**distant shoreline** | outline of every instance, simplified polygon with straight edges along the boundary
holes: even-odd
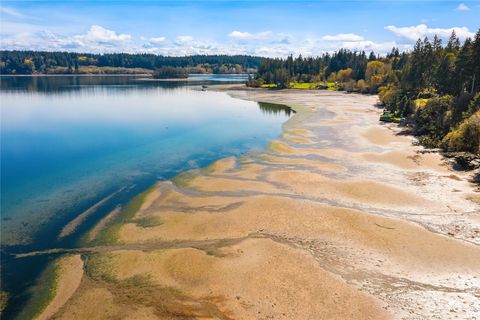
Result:
[[[93,77],[102,76],[151,76],[151,74],[144,73],[144,74],[123,73],[121,74],[0,74],[0,77],[56,77],[65,76],[69,77],[78,76],[95,76]]]
[[[149,73],[142,73],[144,74],[138,73],[139,74],[131,73],[122,73],[114,74],[110,73],[100,74],[96,74],[90,73],[92,74],[0,74],[0,77],[47,77],[70,76],[151,76],[153,75]],[[248,74],[219,74],[207,73],[209,74],[189,74],[189,76],[248,76]],[[170,80],[168,79],[156,79],[159,80]],[[188,79],[187,77],[182,79]]]

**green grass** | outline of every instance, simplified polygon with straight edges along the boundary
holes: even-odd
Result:
[[[386,116],[382,115],[379,120],[385,122],[393,122],[397,123],[401,122],[401,118],[399,117],[393,116],[395,115],[390,115]]]
[[[295,89],[314,89],[315,87],[315,83],[306,82],[304,83],[290,82],[289,85],[290,88]]]
[[[325,83],[327,86],[327,90],[331,91],[335,91],[336,90],[335,85],[335,83],[333,82],[325,82]]]
[[[262,87],[260,88],[275,88],[278,86],[275,84],[264,84],[260,86]]]
[[[295,82],[290,82],[289,87],[293,89],[307,90],[312,89],[317,89],[321,87],[327,87],[327,90],[335,90],[335,86],[334,82],[331,82],[321,81],[319,82],[305,82],[301,83]]]
[[[331,91],[336,90],[334,82],[321,81],[319,82],[290,82],[288,87],[292,89],[305,90],[318,89],[321,87],[327,87],[326,90],[330,90]],[[277,84],[264,84],[260,86],[262,87],[260,88],[277,88]]]

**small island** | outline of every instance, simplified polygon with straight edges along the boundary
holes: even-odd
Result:
[[[188,72],[185,68],[177,67],[170,67],[166,66],[155,70],[153,73],[153,78],[158,79],[187,79],[188,77]]]

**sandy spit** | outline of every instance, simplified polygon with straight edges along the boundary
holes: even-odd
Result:
[[[55,288],[55,295],[53,299],[43,311],[36,319],[41,320],[50,319],[72,296],[80,285],[83,275],[83,262],[80,255],[72,255],[70,256],[66,256],[57,261],[59,270],[57,282]]]

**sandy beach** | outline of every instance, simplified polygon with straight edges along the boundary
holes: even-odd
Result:
[[[327,91],[235,89],[229,85],[217,88],[235,98],[288,105],[296,112],[283,126],[284,133],[262,152],[250,153],[238,158],[221,159],[205,168],[186,172],[171,180],[160,182],[141,197],[141,203],[129,219],[118,219],[122,214],[118,207],[88,232],[86,247],[64,258],[56,286],[56,295],[41,315],[41,319],[389,319],[480,319],[480,209],[479,196],[467,173],[452,171],[441,156],[412,144],[413,137],[402,135],[396,125],[378,123],[377,96]],[[108,242],[99,244],[103,232],[108,232]],[[67,235],[75,224],[64,230]]]

